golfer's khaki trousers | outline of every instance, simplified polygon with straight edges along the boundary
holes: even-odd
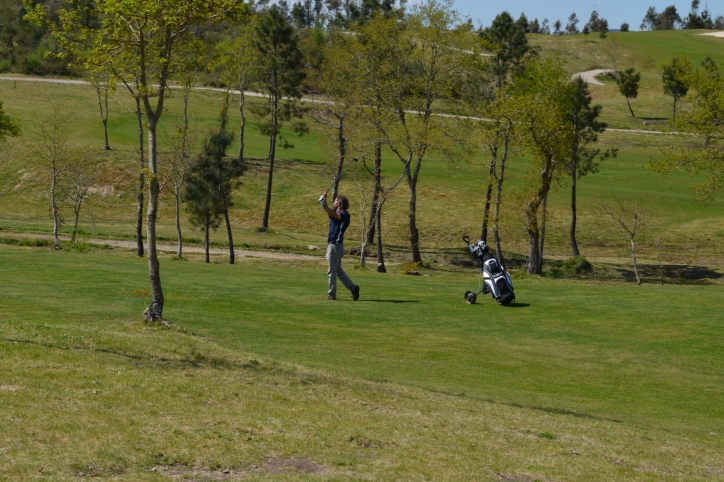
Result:
[[[328,273],[328,293],[332,298],[336,298],[336,291],[337,277],[341,281],[346,288],[351,291],[355,286],[354,284],[341,267],[342,258],[345,253],[343,243],[330,243],[327,248],[326,257],[329,266]]]

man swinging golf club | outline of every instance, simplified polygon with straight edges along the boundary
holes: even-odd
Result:
[[[344,254],[343,237],[346,230],[350,222],[350,215],[347,211],[349,203],[346,197],[342,196],[338,196],[334,200],[333,205],[333,209],[328,206],[326,199],[327,194],[325,191],[320,198],[320,204],[329,217],[330,221],[328,236],[328,245],[326,255],[329,267],[328,272],[328,292],[326,296],[328,300],[336,300],[336,284],[338,277],[344,285],[352,294],[352,299],[356,301],[359,297],[360,288],[352,282],[342,268],[341,263]]]

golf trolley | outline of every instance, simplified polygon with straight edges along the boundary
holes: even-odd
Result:
[[[487,244],[482,240],[478,240],[471,244],[468,236],[461,237],[467,244],[471,255],[478,263],[480,270],[480,278],[477,292],[468,290],[465,294],[465,299],[468,304],[475,304],[478,293],[486,294],[490,293],[495,301],[503,305],[507,305],[512,302],[515,298],[513,287],[510,277],[506,271],[490,253]]]

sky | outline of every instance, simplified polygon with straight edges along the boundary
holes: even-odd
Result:
[[[670,5],[675,4],[679,15],[683,17],[691,11],[691,0],[601,0],[597,1],[577,0],[556,0],[552,1],[534,0],[507,0],[500,2],[495,2],[487,0],[454,0],[454,6],[461,14],[469,16],[477,28],[482,23],[483,27],[489,26],[497,14],[506,10],[516,19],[524,12],[529,21],[538,18],[541,23],[544,18],[548,19],[551,26],[559,18],[564,27],[570,15],[575,12],[580,22],[578,25],[579,31],[590,17],[591,12],[595,9],[599,11],[599,15],[608,20],[610,29],[618,29],[622,23],[628,22],[632,31],[637,31],[649,6],[655,6],[658,13]],[[710,12],[713,16],[724,15],[724,3],[719,0],[709,1]],[[701,0],[700,12],[704,8],[708,0]]]

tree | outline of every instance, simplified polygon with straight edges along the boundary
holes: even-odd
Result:
[[[508,12],[502,12],[496,16],[491,25],[479,33],[484,48],[495,54],[491,59],[491,69],[496,81],[497,88],[500,89],[507,80],[509,73],[519,68],[530,50],[524,30],[515,22]]]
[[[561,31],[562,25],[562,24],[560,20],[556,20],[554,24],[554,29],[553,34],[556,35],[561,35],[562,33],[562,29]]]
[[[658,15],[655,28],[657,30],[673,30],[677,28],[682,22],[681,18],[678,13],[675,5],[671,5],[667,7]]]
[[[439,99],[449,97],[457,79],[463,75],[471,58],[479,58],[457,11],[453,10],[451,0],[439,3],[435,0],[428,0],[414,6],[408,18],[408,26],[403,35],[402,49],[393,46],[395,53],[392,57],[393,88],[388,99],[397,116],[396,128],[383,132],[385,142],[402,163],[410,195],[408,216],[409,222],[411,254],[414,262],[422,262],[417,223],[417,186],[423,161],[429,150],[434,149],[438,143],[437,137],[441,132],[442,119],[435,115],[434,103]],[[410,79],[407,73],[413,65],[417,71],[416,76]],[[387,49],[391,47],[386,38]],[[387,35],[384,31],[377,35]]]
[[[58,198],[57,194],[59,181],[64,172],[68,167],[69,163],[68,140],[67,127],[69,123],[68,108],[52,102],[49,111],[42,115],[34,113],[34,126],[32,134],[34,141],[24,142],[32,157],[31,162],[37,164],[46,174],[50,179],[50,188],[48,197],[53,218],[53,236],[56,249],[60,248],[59,232],[61,221],[57,202]]]
[[[193,225],[199,227],[204,231],[205,247],[205,262],[210,263],[210,244],[209,237],[211,229],[215,230],[220,226],[224,209],[224,202],[219,191],[208,182],[208,172],[211,167],[209,158],[205,148],[186,177],[186,187],[183,197],[190,220]]]
[[[547,18],[544,18],[544,19],[541,24],[540,29],[540,34],[546,34],[546,35],[550,34],[549,22]]]
[[[607,125],[598,120],[602,107],[598,105],[591,106],[592,99],[588,90],[588,84],[580,77],[573,79],[574,87],[568,100],[568,110],[566,116],[567,123],[572,129],[570,161],[567,166],[571,179],[571,224],[569,234],[570,244],[573,256],[579,256],[580,254],[576,238],[577,212],[577,183],[584,175],[598,172],[598,160],[605,159],[611,155],[615,156],[617,151],[606,151],[602,156],[599,149],[595,149],[588,146],[597,142],[599,133],[604,131]]]
[[[15,117],[5,113],[3,107],[3,102],[0,100],[0,147],[4,146],[8,137],[19,137],[21,130],[20,122]]]
[[[244,112],[246,100],[245,91],[256,72],[259,61],[258,50],[254,47],[255,35],[255,22],[258,17],[252,16],[249,20],[236,27],[231,34],[215,46],[213,64],[223,84],[229,89],[236,88],[239,92],[239,115],[240,119],[239,132],[239,144],[238,161],[243,162],[244,158],[246,118]]]
[[[258,105],[252,110],[259,119],[259,128],[262,134],[269,136],[269,151],[268,156],[269,164],[265,204],[261,230],[267,231],[271,203],[273,172],[277,140],[281,140],[283,148],[294,147],[279,133],[284,122],[301,117],[294,101],[302,97],[300,86],[305,74],[301,70],[302,54],[298,47],[298,37],[283,15],[275,6],[262,15],[256,28],[256,37],[254,44],[259,56],[260,62],[258,67],[261,80],[258,85],[267,95],[268,103]],[[300,135],[306,131],[306,126],[301,122],[294,122],[291,127]]]
[[[584,25],[582,32],[584,36],[584,41],[587,42],[587,37],[590,33],[590,29],[587,23],[586,25]]]
[[[665,94],[670,95],[673,99],[673,118],[676,119],[676,105],[678,100],[686,96],[688,91],[688,80],[693,69],[693,65],[687,56],[673,57],[670,62],[663,64],[661,68],[661,76],[663,84],[663,90]]]
[[[175,220],[177,235],[177,252],[176,257],[183,258],[183,244],[180,220],[180,207],[183,191],[188,175],[193,164],[193,160],[191,156],[191,147],[194,145],[195,133],[190,129],[186,120],[178,125],[172,134],[168,136],[169,151],[166,154],[166,158],[165,167],[162,171],[163,179],[162,185],[170,191],[174,198]]]
[[[681,18],[678,13],[675,5],[670,5],[660,13],[657,13],[655,7],[649,7],[644,17],[640,26],[641,30],[672,30],[682,23]]]
[[[589,32],[603,33],[607,33],[609,30],[608,26],[608,22],[605,18],[601,17],[597,10],[593,10],[590,16],[589,21],[586,25],[589,27]]]
[[[626,22],[625,22],[621,24],[620,28],[620,32],[629,32],[630,28],[629,24]]]
[[[87,73],[83,76],[89,81],[96,91],[101,119],[103,124],[105,144],[104,149],[107,150],[111,150],[109,145],[107,124],[109,112],[108,107],[108,102],[109,92],[115,89],[115,86],[112,78],[110,74],[102,69],[85,72]]]
[[[176,71],[185,69],[184,59],[176,55],[184,43],[192,41],[195,27],[243,14],[247,6],[240,0],[192,0],[170,4],[163,0],[98,0],[95,4],[95,11],[100,22],[98,28],[90,28],[83,23],[81,0],[69,0],[69,7],[59,10],[59,23],[54,26],[54,36],[64,56],[74,56],[81,66],[103,66],[130,90],[143,106],[148,134],[148,167],[145,171],[148,188],[147,231],[149,277],[151,284],[151,302],[144,313],[144,319],[162,322],[164,300],[156,242],[156,223],[159,193],[157,146],[157,127],[163,113],[169,80]],[[28,16],[41,22],[47,18],[43,7],[39,5]]]
[[[528,170],[528,187],[526,193],[525,211],[529,241],[529,255],[526,267],[528,274],[540,274],[542,270],[542,251],[546,212],[545,207],[548,193],[554,181],[560,177],[562,169],[570,155],[571,139],[573,135],[572,129],[560,128],[566,124],[567,102],[574,87],[563,67],[563,63],[558,57],[545,60],[537,60],[529,62],[525,71],[515,78],[513,90],[520,100],[520,108],[517,120],[520,124],[521,140],[530,156],[530,164]],[[539,224],[538,213],[542,206],[542,224]]]
[[[637,284],[641,286],[641,281],[637,267],[635,237],[645,228],[646,212],[644,205],[640,202],[632,202],[615,201],[601,203],[602,212],[611,217],[619,227],[623,230],[630,242],[635,275]]]
[[[540,30],[540,26],[539,22],[537,18],[534,19],[534,20],[530,22],[529,27],[529,32],[534,34],[538,34],[541,33]]]
[[[492,223],[497,258],[500,263],[504,265],[499,229],[500,210],[502,199],[502,192],[505,175],[506,162],[517,139],[514,119],[517,115],[520,108],[516,99],[511,96],[510,91],[498,91],[493,102],[485,104],[480,114],[489,120],[481,124],[473,132],[474,141],[479,144],[489,157],[489,180],[483,216],[481,239],[487,242],[488,229],[492,190],[495,186],[495,200]]]
[[[233,204],[231,192],[239,183],[239,178],[246,170],[246,166],[235,157],[231,158],[226,157],[226,149],[231,144],[232,136],[224,130],[222,120],[222,127],[217,131],[211,134],[205,143],[200,157],[204,158],[196,165],[196,175],[204,178],[206,186],[214,192],[215,199],[221,200],[221,214],[223,214],[226,225],[226,232],[229,242],[229,264],[234,264],[234,240],[231,230],[231,223],[229,219],[229,209]]]
[[[710,59],[706,59],[700,68],[690,71],[687,78],[689,88],[687,108],[681,112],[677,118],[669,121],[670,129],[687,140],[687,146],[662,148],[660,158],[651,158],[647,168],[667,175],[678,169],[694,174],[704,175],[705,181],[694,187],[694,196],[704,202],[712,202],[724,186],[724,148],[721,143],[724,139],[724,98],[721,94],[724,90],[724,70],[720,64]],[[689,145],[691,138],[700,140],[700,146]]]
[[[98,178],[98,168],[94,159],[90,154],[91,151],[87,148],[79,148],[71,150],[68,155],[66,168],[61,172],[58,183],[59,199],[73,210],[74,216],[73,228],[71,238],[71,243],[75,243],[78,229],[79,217],[83,203],[91,193],[90,189]]]
[[[640,26],[640,30],[654,30],[656,26],[658,19],[658,15],[654,6],[648,7],[648,9],[644,17]]]
[[[612,63],[614,71],[614,75],[617,76],[618,74],[617,66],[617,62],[621,54],[621,46],[617,35],[612,35],[610,39],[606,42],[602,42],[601,49],[608,58]]]
[[[636,98],[638,94],[638,88],[640,80],[640,74],[636,72],[634,68],[630,68],[619,72],[617,79],[617,83],[620,93],[626,97],[627,103],[632,116],[635,117],[635,116],[630,104],[630,98]]]
[[[566,35],[567,34],[578,34],[579,32],[577,26],[579,22],[579,21],[575,12],[569,16],[568,22],[565,28]]]
[[[527,18],[523,12],[522,12],[519,18],[516,22],[516,25],[525,33],[530,33],[530,26],[528,21]]]

